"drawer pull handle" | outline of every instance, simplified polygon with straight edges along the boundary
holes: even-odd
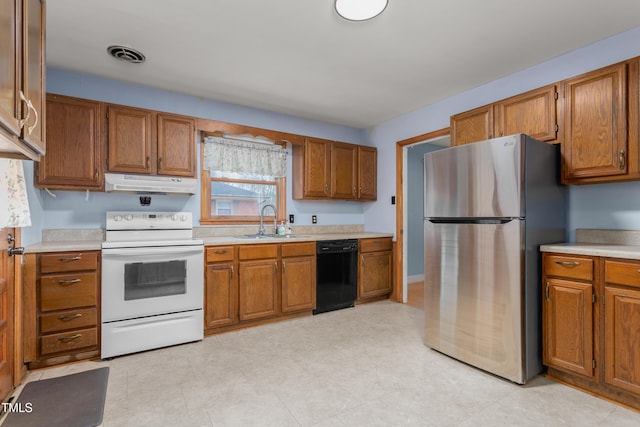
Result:
[[[81,337],[83,335],[81,334],[75,334],[75,335],[64,337],[59,338],[59,341],[64,343],[72,341],[77,339]]]
[[[68,286],[73,284],[81,282],[81,279],[74,279],[70,280],[59,280],[58,283],[64,286]]]
[[[218,254],[225,254],[229,251],[225,249],[224,250],[218,249],[213,251],[215,252],[213,253]]]
[[[555,261],[556,264],[564,266],[576,266],[580,265],[580,263],[576,261]]]
[[[59,258],[59,261],[62,262],[69,262],[79,260],[83,259],[82,258],[81,256],[77,256],[73,257]]]
[[[71,315],[62,315],[58,317],[59,320],[64,321],[69,321],[78,318],[82,316],[82,314],[78,313]]]

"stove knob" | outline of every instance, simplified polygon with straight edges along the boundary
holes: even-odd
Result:
[[[125,215],[124,219],[128,221],[129,221],[133,220],[133,216],[132,214],[129,214]]]
[[[181,214],[180,219],[182,222],[186,222],[188,218],[187,215],[182,215]]]
[[[174,214],[171,215],[171,220],[176,221],[178,220],[178,215]]]
[[[122,220],[122,216],[121,215],[117,215],[112,219],[117,222]]]

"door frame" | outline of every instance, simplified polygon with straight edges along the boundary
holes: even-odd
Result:
[[[406,286],[404,270],[404,237],[403,233],[404,227],[404,196],[403,187],[404,165],[403,156],[404,148],[410,145],[423,142],[440,137],[450,135],[450,128],[448,127],[396,142],[396,246],[395,273],[394,288],[392,298],[394,301],[404,303],[404,291]]]

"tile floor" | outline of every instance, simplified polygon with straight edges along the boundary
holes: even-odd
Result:
[[[518,386],[458,362],[425,347],[422,342],[423,311],[406,305],[384,301],[338,311],[253,328],[210,337],[200,342],[115,358],[109,361],[79,363],[30,373],[28,380],[42,379],[103,366],[111,366],[103,426],[319,426],[571,426],[640,426],[640,414],[538,376],[526,386]]]

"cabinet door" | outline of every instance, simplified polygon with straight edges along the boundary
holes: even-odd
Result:
[[[238,319],[237,296],[237,290],[236,283],[234,279],[234,267],[232,263],[225,263],[223,264],[209,264],[206,269],[205,288],[205,302],[204,306],[205,312],[205,329],[231,325],[237,323]]]
[[[100,103],[98,102],[55,95],[47,95],[46,125],[48,152],[38,164],[36,186],[63,189],[100,189],[103,184],[103,169],[101,135],[101,124]]]
[[[18,65],[20,60],[19,55],[19,30],[20,26],[17,19],[20,15],[18,8],[18,2],[15,0],[0,0],[0,120],[0,125],[11,135],[17,137],[20,135],[20,130],[19,119],[21,118],[19,102],[19,70]]]
[[[315,257],[311,256],[302,257],[284,258],[282,261],[282,312],[291,312],[308,309],[309,310],[315,308],[316,298],[316,290],[315,286],[316,278],[316,270]]]
[[[0,399],[5,400],[13,387],[14,338],[13,331],[14,321],[13,302],[14,276],[14,259],[17,257],[10,257],[8,252],[9,246],[8,235],[14,233],[15,229],[4,228],[0,230]]]
[[[495,128],[494,135],[498,137],[523,133],[541,141],[556,141],[558,129],[556,110],[556,101],[558,94],[555,85],[551,85],[516,96],[515,96],[495,104]]]
[[[337,199],[355,199],[357,194],[356,186],[357,180],[356,171],[357,173],[357,146],[352,144],[333,142],[331,146],[331,197]]]
[[[194,119],[159,113],[157,116],[157,148],[158,152],[157,165],[157,174],[175,176],[196,177],[196,163],[195,124]]]
[[[242,321],[270,317],[279,314],[280,310],[279,294],[278,265],[277,259],[266,259],[268,260],[248,261],[239,262],[239,319]]]
[[[358,199],[365,200],[377,200],[377,149],[373,147],[358,146]]]
[[[392,251],[380,251],[382,252],[360,253],[360,266],[358,274],[358,297],[363,298],[379,296],[385,295],[391,292],[392,286]]]
[[[152,128],[151,124],[152,116],[150,111],[134,108],[110,105],[108,109],[108,168],[109,172],[143,173],[147,174],[155,172],[155,163],[151,161],[155,155],[152,151]]]
[[[551,367],[565,371],[580,374],[590,378],[594,376],[593,361],[593,287],[591,283],[583,283],[563,280],[551,279],[545,283],[543,302],[543,338],[545,346],[543,354],[544,363]]]
[[[45,112],[45,95],[44,91],[45,69],[44,47],[45,43],[45,9],[44,2],[40,0],[23,0],[23,44],[22,90],[28,101],[31,112],[29,119],[25,124],[22,130],[21,139],[25,142],[35,151],[40,154],[45,154],[44,116]]]
[[[615,176],[627,174],[626,90],[626,64],[617,64],[564,81],[565,109],[565,139],[562,145],[563,173],[563,182],[577,181],[582,178]]]
[[[605,381],[609,384],[640,395],[640,340],[638,335],[640,330],[640,289],[628,289],[606,286],[605,292]]]
[[[455,146],[489,139],[493,137],[493,105],[488,105],[465,112],[451,116],[451,146]]]
[[[304,196],[312,198],[327,198],[331,195],[330,181],[329,179],[331,171],[330,164],[330,150],[331,142],[319,139],[307,138],[305,142],[304,153]]]

